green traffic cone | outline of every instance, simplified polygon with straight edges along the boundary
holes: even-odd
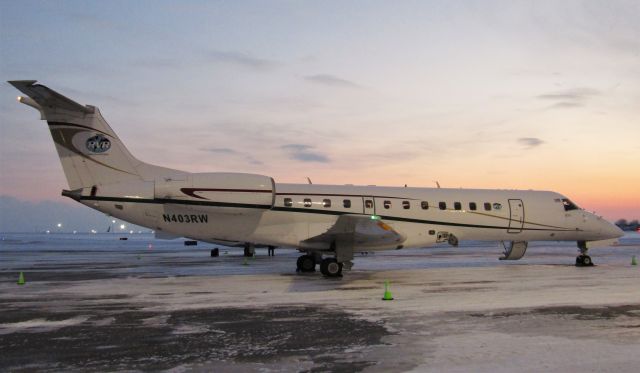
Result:
[[[389,284],[388,280],[386,281],[385,282],[385,290],[384,295],[382,299],[383,300],[387,301],[392,300],[394,299],[389,289]]]
[[[20,272],[19,274],[19,278],[17,284],[20,285],[24,285],[26,283],[25,280],[23,272]]]
[[[637,266],[637,260],[635,255],[633,255],[632,258],[631,265],[635,266],[636,264]]]
[[[246,266],[248,265],[248,262],[246,257],[245,257],[242,264]]]

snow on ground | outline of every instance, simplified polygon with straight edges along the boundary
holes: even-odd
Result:
[[[630,234],[619,248],[591,250],[596,267],[578,269],[573,264],[576,249],[567,243],[533,244],[523,261],[499,262],[497,244],[470,243],[457,248],[445,247],[387,252],[357,257],[354,268],[341,279],[325,279],[319,274],[296,274],[293,268],[297,254],[294,250],[277,250],[275,258],[261,254],[244,265],[241,253],[232,250],[218,258],[210,258],[207,248],[181,248],[180,241],[169,243],[149,242],[141,238],[123,242],[57,242],[42,238],[38,243],[18,237],[0,247],[4,259],[0,271],[0,366],[16,369],[35,366],[40,371],[127,370],[208,371],[464,371],[607,371],[636,372],[640,359],[640,267],[630,265],[631,255],[640,256],[640,238]],[[389,280],[394,301],[382,301],[385,280]],[[26,271],[27,285],[15,285],[18,270]]]

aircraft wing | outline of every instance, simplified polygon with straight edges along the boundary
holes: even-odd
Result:
[[[336,253],[336,258],[339,263],[350,262],[353,258],[354,251],[371,247],[390,247],[399,246],[408,238],[394,229],[383,221],[373,216],[365,215],[341,215],[333,226],[323,233],[303,241],[310,244],[325,243],[334,249]]]
[[[406,236],[400,233],[380,219],[376,219],[368,215],[341,215],[333,226],[326,232],[314,237],[308,239],[303,242],[316,243],[322,242],[329,243],[340,241],[343,242],[351,242],[354,248],[363,248],[370,247],[399,245],[406,240]]]

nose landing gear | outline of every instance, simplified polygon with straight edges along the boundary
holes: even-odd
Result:
[[[592,260],[590,256],[587,255],[588,249],[588,248],[585,241],[578,241],[577,244],[580,255],[576,257],[576,264],[574,264],[578,267],[592,266],[594,265]]]

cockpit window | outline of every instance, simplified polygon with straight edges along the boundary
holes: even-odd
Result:
[[[580,208],[568,199],[564,198],[562,201],[565,211],[575,210],[580,209]]]

